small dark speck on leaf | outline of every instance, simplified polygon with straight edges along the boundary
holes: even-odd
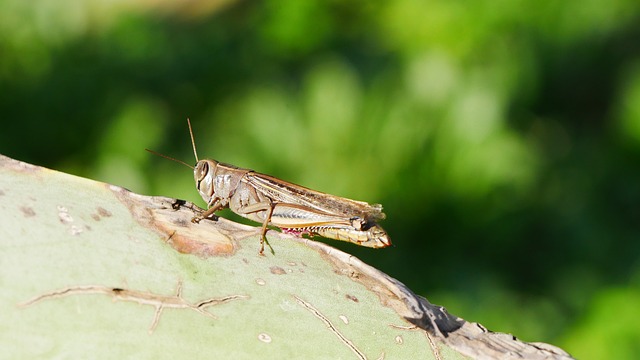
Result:
[[[272,274],[281,275],[286,274],[286,272],[283,268],[276,266],[272,266],[271,268],[270,266],[270,271]]]
[[[20,207],[20,209],[25,217],[32,217],[36,215],[35,211],[30,207],[26,207],[22,206],[24,207]]]
[[[359,302],[358,298],[354,296],[349,294],[345,294],[345,297],[350,300],[357,303],[358,302]]]
[[[97,207],[98,216],[99,215],[103,217],[110,217],[112,216],[111,212],[101,207]]]
[[[188,227],[190,223],[189,222],[184,220],[185,219],[177,219],[173,221],[174,224],[181,227]]]

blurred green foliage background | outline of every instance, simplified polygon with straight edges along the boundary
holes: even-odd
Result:
[[[204,205],[194,189],[191,170],[143,151],[146,147],[193,163],[186,118],[192,118],[199,155],[250,168],[332,194],[384,204],[388,219],[382,223],[397,247],[380,251],[331,242],[406,283],[410,288],[459,316],[526,340],[554,343],[581,359],[640,358],[640,2],[635,0],[585,1],[418,0],[362,1],[273,0],[262,2],[212,1],[0,0],[0,153],[32,163],[123,186],[139,193],[178,197]]]

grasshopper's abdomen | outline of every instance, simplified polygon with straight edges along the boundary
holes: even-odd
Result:
[[[350,242],[366,247],[377,248],[381,248],[391,246],[391,242],[386,233],[382,228],[377,225],[374,225],[366,230],[357,230],[348,228],[334,227],[321,227],[312,231],[321,236],[328,238]]]
[[[376,248],[388,247],[392,244],[385,231],[373,221],[368,221],[360,216],[347,217],[320,212],[312,209],[290,204],[276,204],[270,219],[270,224],[277,227],[281,228],[284,232],[300,236],[305,233],[312,235],[319,235],[327,238],[355,243],[361,246]]]

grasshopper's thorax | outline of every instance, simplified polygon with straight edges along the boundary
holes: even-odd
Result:
[[[194,179],[198,190],[202,198],[211,206],[217,201],[221,207],[226,207],[238,187],[241,180],[246,173],[250,172],[250,170],[242,169],[213,160],[199,160],[194,169]]]
[[[196,185],[196,187],[202,198],[208,203],[209,205],[214,197],[215,192],[214,179],[217,168],[218,162],[214,160],[199,160],[194,169],[194,178]]]

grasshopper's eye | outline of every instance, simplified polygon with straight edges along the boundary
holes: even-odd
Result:
[[[206,163],[208,162],[200,162],[197,166],[196,171],[198,175],[198,179],[201,180],[206,176],[209,171],[209,165]]]
[[[201,161],[196,164],[196,166],[194,170],[194,177],[196,181],[198,184],[205,178],[209,171],[209,164],[205,161]]]
[[[212,181],[214,177],[212,176],[215,174],[217,163],[213,160],[202,160],[197,163],[194,170],[194,179],[196,183],[196,187],[205,200],[206,200],[208,203],[215,190]]]

